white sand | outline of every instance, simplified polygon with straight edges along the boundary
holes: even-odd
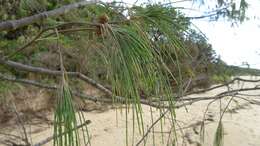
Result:
[[[245,101],[237,99],[239,103],[232,102],[229,109],[236,108],[240,105],[243,105],[242,108],[235,110],[235,113],[227,112],[224,116],[223,121],[225,133],[224,136],[224,146],[260,146],[260,105],[247,104]],[[120,109],[112,109],[102,112],[95,111],[91,112],[84,112],[87,119],[91,120],[91,124],[89,125],[89,129],[91,137],[91,142],[92,146],[126,146],[126,125],[125,108]],[[206,118],[213,119],[211,120],[206,120],[204,144],[200,139],[198,133],[200,130],[200,126],[195,126],[180,130],[177,130],[178,139],[178,143],[190,146],[199,146],[200,144],[204,146],[212,146],[215,133],[219,118],[219,101],[218,101],[209,107]],[[184,107],[176,110],[177,120],[176,129],[180,127],[186,127],[196,123],[203,119],[203,115],[207,105],[211,101],[201,101],[186,107],[187,112]],[[160,129],[160,122],[155,127],[155,146],[166,145],[171,127],[169,120],[171,118],[166,118],[163,122],[163,130]],[[52,135],[52,127],[47,125],[40,125],[43,127],[36,127],[34,126],[29,129],[33,132],[31,138],[35,144],[36,143]],[[132,123],[132,113],[130,109],[128,116],[128,131],[129,136],[128,141],[129,145],[136,144],[141,137],[138,133],[137,123],[136,125],[134,143],[132,137],[133,132]],[[150,107],[146,106],[142,106],[143,110],[144,126],[146,130],[151,124],[151,116]],[[213,96],[226,90],[225,88],[221,88],[209,92],[192,96],[192,97]],[[147,141],[147,146],[153,146],[153,133],[149,133]],[[159,114],[158,110],[152,108],[153,114],[153,119],[156,120]],[[230,98],[221,99],[223,109]],[[7,129],[7,128],[2,131],[18,134],[17,130]],[[249,87],[253,87],[257,84],[248,83],[243,85]],[[260,91],[245,92],[251,94],[260,94]],[[250,97],[247,99],[254,99],[260,101],[259,97]],[[236,88],[241,85],[235,84],[232,88]],[[6,138],[0,135],[0,140]],[[45,145],[52,145],[52,142],[51,142]],[[162,135],[163,137],[164,144],[162,144]],[[173,138],[172,134],[169,138]],[[249,78],[248,76],[243,78]],[[160,134],[162,130],[163,134]],[[185,140],[183,141],[183,136]]]

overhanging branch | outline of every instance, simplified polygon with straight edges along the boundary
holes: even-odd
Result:
[[[19,19],[20,20],[11,20],[3,22],[0,23],[0,32],[6,30],[13,30],[24,26],[29,25],[36,22],[47,18],[56,16],[61,15],[67,13],[72,10],[84,6],[98,3],[100,1],[98,0],[90,0],[88,1],[85,0],[75,3],[64,6],[57,9],[52,10],[44,12],[27,17]]]

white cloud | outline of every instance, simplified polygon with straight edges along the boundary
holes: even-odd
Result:
[[[209,41],[213,46],[213,47],[219,55],[220,54],[222,59],[229,64],[236,65],[240,65],[245,61],[249,63],[251,67],[260,69],[260,56],[258,52],[260,51],[260,30],[259,26],[260,22],[259,20],[253,20],[247,21],[237,27],[231,27],[229,23],[221,21],[216,22],[212,22],[210,23],[206,21],[197,20],[193,22],[206,34],[209,39]],[[256,13],[260,15],[260,11],[259,9]]]

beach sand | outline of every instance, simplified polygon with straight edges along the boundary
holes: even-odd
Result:
[[[179,109],[176,109],[176,113],[175,128],[176,134],[171,130],[173,128],[170,116],[168,113],[162,121],[158,122],[148,135],[145,141],[147,146],[163,146],[170,142],[176,137],[179,145],[194,146],[213,146],[214,137],[220,117],[220,101],[218,100],[210,105],[205,115],[205,124],[204,141],[201,140],[200,135],[201,124],[208,104],[211,100],[203,100]],[[96,110],[89,112],[84,112],[85,118],[92,121],[88,126],[92,146],[126,146],[126,125],[128,125],[128,146],[135,145],[142,137],[139,131],[137,122],[136,121],[133,129],[133,112],[130,107],[127,114],[128,118],[126,120],[126,108],[122,107],[117,109],[113,108],[104,111]],[[236,101],[232,101],[223,117],[222,121],[224,128],[224,146],[260,146],[260,106],[257,104],[251,104],[244,100],[243,99],[235,98]],[[52,135],[52,126],[47,124],[38,124],[36,125],[26,126],[27,132],[31,135],[30,138],[33,144],[43,140]],[[159,110],[148,106],[142,105],[143,115],[143,126],[146,132],[148,127],[160,116]],[[227,90],[226,87],[222,87],[215,90],[200,94],[192,95],[190,97],[210,97]],[[9,127],[1,129],[2,132],[17,135],[21,134],[21,128],[14,129]],[[249,83],[239,84],[237,83],[232,85],[232,88],[238,88],[242,86],[247,87],[254,87],[257,83]],[[222,109],[224,109],[231,97],[226,97],[221,100]],[[260,96],[242,96],[248,99],[253,99],[260,102]],[[260,94],[260,91],[248,91],[243,93],[251,94],[255,95]],[[0,134],[0,140],[3,141],[10,137]],[[52,141],[45,145],[48,146],[52,145]],[[243,78],[250,79],[251,77],[244,76]],[[54,115],[49,115],[50,119]]]

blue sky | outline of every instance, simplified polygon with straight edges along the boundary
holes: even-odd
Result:
[[[225,61],[227,64],[241,66],[243,62],[249,63],[251,68],[256,68],[260,69],[260,0],[246,0],[249,4],[249,8],[247,11],[247,16],[251,19],[237,26],[231,27],[231,23],[224,20],[214,21],[209,22],[209,21],[204,19],[196,20],[191,21],[207,36],[208,40],[212,45],[217,54],[221,56],[221,59]],[[206,11],[208,11],[208,7],[214,4],[217,0],[206,0],[211,4],[199,6],[187,0],[185,2],[177,3],[177,7],[181,6],[193,10],[187,10],[183,12],[188,16],[201,16]],[[170,0],[150,0],[150,2],[159,2],[166,3]],[[132,4],[137,0],[121,0],[124,2]],[[139,4],[148,1],[146,0],[138,0]],[[178,1],[182,1],[180,0],[171,0],[171,2]],[[241,0],[233,0],[239,3]]]

